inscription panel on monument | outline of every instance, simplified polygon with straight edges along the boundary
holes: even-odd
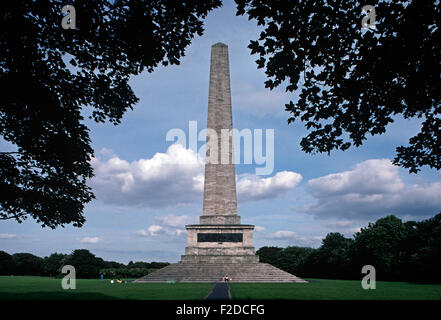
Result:
[[[198,233],[197,236],[197,241],[200,242],[243,242],[243,234],[241,233]]]

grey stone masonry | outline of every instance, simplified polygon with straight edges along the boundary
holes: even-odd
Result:
[[[232,136],[228,136],[228,147],[222,145],[222,131],[227,132],[231,132],[232,128],[232,114],[230,80],[228,50],[228,46],[222,43],[217,43],[211,47],[211,57],[209,91],[207,125],[207,153],[206,157],[204,191],[203,212],[200,222],[202,224],[240,224],[240,219],[237,215],[237,204],[236,193],[235,170],[233,160],[233,141]],[[221,218],[215,218],[219,215],[229,215],[227,219]],[[216,135],[210,135],[210,130],[214,131]],[[209,146],[213,146],[216,152]]]
[[[187,245],[185,253],[181,258],[181,263],[258,263],[258,258],[255,254],[252,238],[254,225],[242,225],[240,217],[237,213],[237,207],[235,173],[233,156],[232,117],[232,111],[229,68],[228,46],[222,43],[217,43],[211,47],[211,58],[208,109],[207,124],[207,149],[205,171],[203,213],[200,217],[200,225],[187,225]]]
[[[291,274],[266,263],[221,263],[215,264],[205,263],[182,263],[172,264],[163,268],[135,281],[136,282],[172,282],[176,281],[183,282],[217,282],[221,280],[223,276],[227,276],[231,278],[231,282],[243,282],[266,283],[277,282],[306,283],[308,282]]]

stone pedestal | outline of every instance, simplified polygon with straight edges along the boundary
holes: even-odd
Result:
[[[181,256],[181,263],[257,263],[258,261],[252,242],[252,234],[254,227],[253,225],[204,225],[187,225],[187,246],[185,250],[185,255]]]

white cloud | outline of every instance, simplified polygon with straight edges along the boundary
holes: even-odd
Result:
[[[95,177],[91,180],[91,184],[96,194],[98,200],[111,204],[127,206],[156,207],[163,207],[198,202],[202,203],[204,175],[204,166],[198,159],[197,154],[179,144],[172,144],[165,153],[156,153],[151,159],[142,159],[131,162],[125,161],[114,155],[109,159],[104,161],[99,158],[91,159],[95,172]],[[274,177],[262,178],[258,176],[249,174],[238,176],[237,185],[238,200],[244,201],[274,198],[298,185],[303,177],[299,173],[287,171],[277,172]],[[103,153],[110,154],[108,149]]]
[[[102,240],[98,237],[85,237],[80,240],[81,243],[97,243]]]
[[[381,193],[389,193],[398,192],[404,189],[404,184],[401,180],[398,174],[398,168],[392,165],[389,159],[372,159],[360,163],[355,166],[354,170],[333,174],[318,178],[309,180],[308,183],[312,190],[314,195],[327,196],[331,196],[352,193],[367,195],[375,195]],[[371,200],[376,201],[374,196]]]
[[[115,157],[115,156],[114,152],[110,149],[105,147],[103,147],[99,152],[101,155],[109,157]]]
[[[316,198],[316,202],[303,207],[301,211],[323,218],[337,217],[346,220],[364,220],[376,218],[390,214],[401,216],[407,215],[423,217],[432,216],[440,211],[441,205],[441,182],[425,183],[406,185],[399,176],[398,168],[387,159],[372,159],[357,164],[353,170],[332,174],[307,181],[312,194]]]
[[[254,230],[257,232],[261,232],[265,230],[265,228],[261,226],[255,226]]]
[[[144,237],[155,237],[163,235],[170,236],[179,236],[185,232],[185,230],[178,228],[169,228],[154,224],[155,225],[150,225],[147,229],[147,230],[142,229],[136,232],[137,235]]]
[[[115,156],[104,162],[97,158],[92,160],[96,176],[92,179],[92,185],[97,195],[97,199],[110,204],[127,205],[150,207],[161,207],[192,202],[201,198],[202,190],[200,181],[203,176],[203,165],[198,161],[197,156],[191,149],[185,149],[181,144],[172,144],[165,153],[156,153],[151,159],[141,159],[130,163]]]
[[[152,225],[148,227],[147,231],[150,236],[155,236],[162,231],[163,231],[163,227],[158,225]]]
[[[140,236],[145,236],[143,237],[148,236],[148,232],[142,229],[142,230],[137,231],[136,234]]]
[[[252,200],[256,200],[274,198],[282,193],[292,189],[300,183],[302,179],[301,175],[297,173],[289,171],[280,171],[275,176],[266,178],[261,178],[257,176],[248,174],[240,176],[237,182],[238,199],[243,201]]]
[[[149,226],[146,230],[142,229],[136,232],[137,235],[144,237],[169,236],[180,236],[185,233],[184,225],[197,223],[198,218],[197,216],[181,215],[167,215],[161,216],[155,218],[157,223]]]
[[[16,235],[14,234],[0,234],[0,239],[11,239],[16,238]]]

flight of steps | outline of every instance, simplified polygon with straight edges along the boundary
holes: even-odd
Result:
[[[168,282],[172,281],[185,282],[216,282],[221,281],[222,277],[226,275],[231,278],[233,282],[288,282],[307,283],[307,281],[301,279],[291,274],[266,263],[222,264],[207,263],[205,264],[181,263],[169,265],[157,271],[151,273],[139,279],[134,282]]]

